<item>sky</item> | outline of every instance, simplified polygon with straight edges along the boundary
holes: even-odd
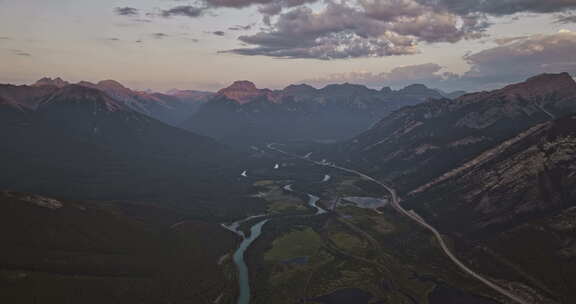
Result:
[[[60,77],[72,82],[114,79],[132,88],[164,91],[172,88],[206,90],[218,90],[236,80],[250,80],[262,88],[281,88],[290,84],[305,83],[320,87],[330,83],[357,83],[376,88],[391,86],[396,88],[415,83],[421,83],[448,91],[457,90],[480,90],[494,88],[541,73],[567,72],[576,75],[576,0],[191,0],[0,0],[0,83],[29,84],[42,77]]]

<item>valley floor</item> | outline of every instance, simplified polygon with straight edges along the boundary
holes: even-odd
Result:
[[[247,251],[247,262],[249,267],[252,290],[252,303],[324,303],[328,304],[351,303],[429,303],[433,304],[462,303],[509,303],[510,299],[507,295],[486,285],[464,271],[446,256],[437,240],[430,231],[414,220],[399,213],[388,204],[374,209],[370,206],[355,203],[342,198],[359,197],[377,199],[389,195],[388,191],[353,173],[311,163],[271,151],[269,165],[248,170],[250,174],[244,177],[244,182],[253,184],[258,189],[257,195],[268,202],[268,214],[270,219],[259,238]],[[513,291],[512,295],[520,294],[529,300],[521,303],[549,303],[540,296],[540,292],[523,283],[492,277],[487,273],[482,276]],[[309,204],[309,194],[319,197],[318,206],[329,212],[317,215],[317,210]],[[446,246],[453,247],[453,241],[445,236]],[[275,163],[281,164],[277,169]]]

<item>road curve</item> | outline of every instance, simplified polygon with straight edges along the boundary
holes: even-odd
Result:
[[[397,194],[396,190],[385,184],[365,174],[355,170],[324,162],[315,161],[308,158],[286,152],[275,147],[275,143],[267,144],[268,148],[285,155],[301,159],[305,161],[311,162],[317,165],[331,167],[343,171],[357,175],[365,179],[373,182],[379,185],[388,191],[392,197],[391,204],[396,211],[412,220],[421,226],[432,232],[440,245],[442,250],[450,260],[462,270],[487,286],[517,303],[524,304],[529,304],[527,301],[498,285],[469,268],[452,253],[439,232],[433,227],[427,223],[419,216],[416,213],[408,211],[401,206],[400,199]]]

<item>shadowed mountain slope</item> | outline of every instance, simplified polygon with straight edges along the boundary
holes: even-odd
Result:
[[[213,140],[165,124],[131,109],[99,90],[76,85],[69,85],[57,91],[41,102],[36,111],[23,112],[10,108],[12,130],[2,128],[0,135],[5,143],[0,160],[3,170],[0,182],[2,188],[56,195],[86,198],[141,198],[154,199],[158,197],[201,197],[229,176],[227,172],[237,155]]]
[[[509,86],[499,90],[465,95],[455,100],[436,100],[401,109],[384,118],[370,129],[341,146],[342,151],[358,166],[364,166],[372,173],[391,180],[404,191],[411,190],[470,160],[482,152],[493,147],[535,125],[576,112],[576,83],[567,73],[539,75],[522,83]]]

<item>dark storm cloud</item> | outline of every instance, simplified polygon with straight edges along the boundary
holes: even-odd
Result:
[[[182,16],[193,18],[195,18],[199,17],[203,15],[206,9],[206,8],[202,7],[190,6],[179,6],[166,10],[164,10],[160,13],[163,17]]]
[[[139,10],[135,8],[131,7],[116,7],[114,10],[117,15],[124,16],[135,16],[139,15]]]

